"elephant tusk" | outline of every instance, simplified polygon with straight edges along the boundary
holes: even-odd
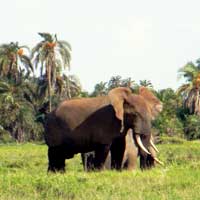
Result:
[[[153,139],[150,139],[150,143],[153,148],[156,152],[160,152],[159,151],[155,145],[154,144],[152,140]]]
[[[149,152],[144,146],[139,135],[136,135],[136,140],[138,145],[145,153],[150,154],[152,153],[149,153]]]
[[[163,166],[164,166],[164,163],[160,161],[155,157],[154,160],[159,164]]]

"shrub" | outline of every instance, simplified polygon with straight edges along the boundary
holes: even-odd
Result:
[[[189,140],[200,139],[200,116],[194,115],[189,115],[186,117],[184,131],[185,135]]]
[[[153,126],[159,131],[159,135],[177,136],[183,136],[183,125],[181,121],[175,116],[171,117],[172,116],[165,116],[165,114],[162,114],[154,121]]]
[[[11,136],[9,132],[7,131],[0,125],[0,143],[7,143],[14,142],[14,140]]]

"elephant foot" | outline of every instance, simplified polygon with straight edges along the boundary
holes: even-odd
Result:
[[[106,168],[105,165],[106,160],[109,154],[110,146],[111,145],[100,145],[96,148],[95,153],[94,166],[95,170],[104,170]]]
[[[59,172],[60,173],[65,173],[65,167],[59,167],[61,166],[57,167],[59,166],[53,166],[49,164],[48,169],[47,171],[50,172],[55,173]]]
[[[95,152],[93,151],[94,152],[82,153],[81,156],[84,170],[87,171],[92,171],[94,170],[94,166]]]
[[[48,172],[59,172],[64,173],[65,171],[65,159],[64,154],[61,147],[49,147],[48,152],[48,157],[49,161]]]
[[[125,149],[125,145],[126,145],[125,141],[125,137],[119,137],[121,138],[116,138],[113,142],[111,146],[111,169],[115,169],[120,171],[122,169],[122,165]]]

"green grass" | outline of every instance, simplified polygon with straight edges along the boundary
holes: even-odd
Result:
[[[56,200],[61,199],[65,200],[69,199],[102,200],[158,200],[173,200],[195,200],[200,199],[200,142],[196,141],[190,142],[183,141],[180,143],[172,143],[174,144],[165,143],[157,146],[160,150],[159,158],[165,162],[165,167],[159,166],[151,170],[142,172],[139,168],[134,172],[123,171],[123,172],[112,171],[94,172],[87,173],[83,171],[79,155],[72,159],[66,161],[67,165],[65,174],[47,174],[47,148],[45,145],[33,144],[22,144],[0,145],[0,200],[23,199],[28,200],[41,199]]]

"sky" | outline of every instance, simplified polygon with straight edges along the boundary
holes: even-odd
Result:
[[[26,45],[32,47],[41,40],[37,32],[48,32],[53,34],[57,34],[58,39],[68,41],[72,47],[72,60],[70,73],[79,77],[82,87],[89,92],[92,92],[96,83],[109,81],[112,76],[120,75],[123,79],[130,77],[138,83],[141,80],[150,80],[156,90],[168,88],[177,89],[184,81],[177,81],[178,70],[188,62],[191,61],[195,62],[200,56],[200,0],[150,0],[100,0],[31,0],[0,0],[1,4],[0,20],[1,24],[0,39],[0,43],[19,42],[19,45]]]

